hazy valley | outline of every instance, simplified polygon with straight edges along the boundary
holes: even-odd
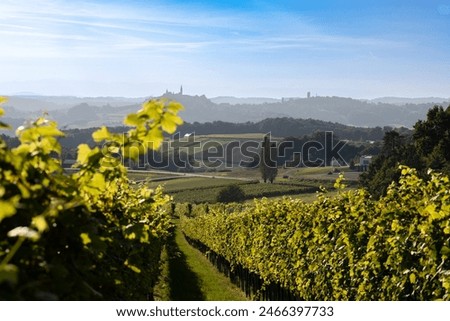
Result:
[[[365,127],[387,126],[411,128],[417,120],[424,119],[429,108],[436,104],[445,106],[449,104],[450,99],[440,98],[382,98],[371,100],[359,100],[350,98],[334,97],[287,98],[280,99],[268,98],[250,98],[218,97],[209,99],[205,96],[193,96],[168,92],[160,97],[178,101],[185,106],[185,110],[180,113],[185,122],[192,123],[197,122],[201,123],[219,121],[234,123],[258,122],[268,118],[282,118],[286,117],[306,119],[312,119],[352,126]],[[59,97],[31,95],[10,96],[4,107],[6,114],[5,120],[14,127],[20,126],[24,121],[33,119],[45,113],[52,119],[57,120],[61,128],[82,128],[97,127],[102,125],[111,126],[120,126],[124,116],[138,109],[141,103],[151,97],[134,98],[114,97],[104,97],[88,98],[63,96]]]

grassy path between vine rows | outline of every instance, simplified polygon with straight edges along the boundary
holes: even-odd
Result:
[[[210,263],[202,253],[188,244],[177,225],[173,234],[169,241],[162,257],[162,268],[160,280],[155,289],[155,300],[172,301],[230,301],[247,300],[244,293],[234,285]]]

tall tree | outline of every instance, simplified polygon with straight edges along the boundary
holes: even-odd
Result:
[[[360,183],[370,191],[373,196],[378,197],[384,195],[387,188],[391,182],[397,180],[400,176],[400,172],[398,169],[398,165],[402,164],[407,165],[411,164],[406,163],[403,154],[406,149],[404,143],[405,141],[403,136],[394,131],[388,131],[383,138],[383,146],[380,154],[374,159],[367,172],[362,173],[360,176]]]
[[[260,162],[260,166],[261,176],[264,182],[270,181],[272,184],[278,173],[277,165],[276,144],[270,140],[270,135],[266,135],[262,144],[261,151]]]
[[[414,138],[414,145],[425,164],[429,168],[440,170],[450,174],[450,106],[444,110],[442,106],[435,106],[428,111],[426,120],[417,122],[414,127],[415,131],[413,136]]]
[[[392,130],[387,132],[386,132],[383,139],[383,143],[382,154],[386,156],[392,156],[396,155],[401,154],[402,150],[403,149],[405,140],[404,141],[404,136],[400,135],[397,131]]]

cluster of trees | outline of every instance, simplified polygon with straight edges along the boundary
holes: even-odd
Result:
[[[327,166],[331,165],[333,157],[343,165],[350,163],[362,155],[378,155],[381,150],[381,141],[368,142],[358,143],[346,140],[332,132],[323,131],[299,137],[286,137],[279,145],[278,156],[277,161],[280,166],[287,163],[287,166],[306,166],[310,167]]]
[[[385,133],[393,129],[391,126],[366,128],[368,127],[357,127],[345,125],[338,123],[312,119],[298,119],[286,117],[280,118],[268,118],[258,122],[232,123],[231,122],[217,121],[202,123],[197,122],[191,123],[184,123],[179,129],[182,135],[189,133],[194,132],[198,135],[213,134],[226,134],[257,133],[266,133],[271,132],[272,136],[283,137],[290,137],[288,136],[300,137],[306,135],[310,135],[315,132],[333,131],[335,135],[339,136],[342,139],[357,141],[363,141],[370,140],[374,141],[382,139]],[[411,131],[403,126],[397,130],[405,134]]]
[[[400,172],[397,164],[401,164],[416,168],[421,177],[425,177],[426,172],[430,169],[439,171],[449,175],[450,173],[450,106],[445,109],[441,106],[435,106],[427,112],[427,119],[418,121],[415,125],[413,134],[410,136],[405,136],[395,131],[391,131],[386,133],[383,139],[383,145],[380,153],[374,160],[370,166],[368,171],[362,174],[360,178],[361,184],[370,191],[372,195],[379,197],[385,194],[387,188],[393,180],[397,180],[400,176]]]
[[[333,131],[333,140],[328,142],[335,146],[341,140],[348,140],[353,137],[357,140],[364,139],[360,142],[350,140],[338,151],[347,164],[362,154],[377,155],[381,149],[381,140],[385,132],[392,130],[392,127],[358,128],[315,120],[306,120],[287,118],[278,118],[274,119],[267,119],[258,123],[231,123],[217,122],[200,124],[198,123],[182,125],[181,133],[193,131],[197,134],[230,133],[271,132],[272,136],[281,136],[285,137],[282,142],[278,142],[270,160],[266,160],[265,164],[271,166],[270,161],[275,159],[277,166],[282,166],[287,163],[298,164],[297,166],[320,166],[325,165],[311,164],[310,160],[323,159],[328,165],[330,161],[326,159],[325,150],[316,146],[305,151],[303,147],[311,147],[307,142],[317,142],[322,146],[327,146],[325,131]],[[192,155],[182,151],[175,155],[159,151],[151,151],[151,153],[144,153],[134,162],[125,164],[134,169],[145,169],[146,165],[156,168],[162,168],[172,171],[192,171],[195,164]],[[91,128],[87,129],[72,129],[64,131],[65,136],[58,139],[62,147],[61,159],[66,166],[71,166],[71,163],[65,164],[65,160],[74,160],[76,157],[78,144],[85,143],[92,147],[96,145],[91,136],[96,129]],[[19,143],[16,137],[1,135],[9,147],[16,147]],[[262,178],[269,181],[273,180],[273,170],[263,170]],[[129,128],[121,126],[107,129],[114,133],[125,133]],[[255,168],[261,163],[259,154],[249,166]],[[407,136],[412,133],[408,129],[396,129],[403,135]],[[375,140],[375,143],[365,141],[366,138]]]

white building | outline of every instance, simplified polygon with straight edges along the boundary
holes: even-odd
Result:
[[[364,155],[360,157],[360,160],[359,167],[361,171],[367,171],[370,164],[371,164],[373,157],[374,156],[368,155]]]

